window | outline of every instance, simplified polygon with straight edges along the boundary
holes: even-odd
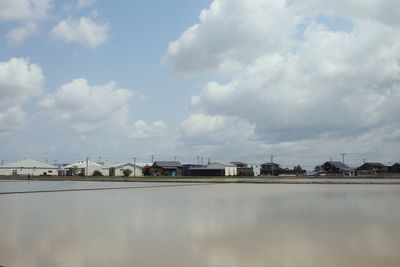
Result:
[[[17,170],[12,170],[12,175],[17,175]]]

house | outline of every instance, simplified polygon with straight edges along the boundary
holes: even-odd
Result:
[[[388,167],[388,172],[391,173],[400,173],[400,164],[398,163],[397,163],[393,164],[394,165]]]
[[[59,167],[47,164],[30,158],[26,158],[26,159],[14,162],[0,166],[0,175],[17,175],[36,176],[47,175],[54,176],[58,175],[58,171]]]
[[[180,162],[176,161],[158,161],[154,162],[151,168],[151,175],[156,176],[181,176],[182,174],[182,166]]]
[[[130,175],[128,176],[133,177],[143,176],[143,168],[137,165],[130,163],[124,163],[122,164],[118,164],[114,165],[109,168],[109,175],[112,176],[124,176],[124,170],[128,169],[132,171]]]
[[[345,164],[341,162],[337,161],[328,161],[321,165],[323,172],[327,175],[346,176],[354,176],[355,174],[355,169],[349,167]]]
[[[108,170],[104,169],[104,165],[97,163],[89,161],[81,161],[76,163],[68,165],[64,167],[64,171],[66,176],[93,176],[94,172],[97,171],[101,173],[106,176],[108,176]]]
[[[190,176],[190,170],[194,168],[200,168],[205,167],[205,165],[195,164],[183,164],[182,167],[182,176]]]
[[[237,168],[237,175],[240,176],[259,176],[260,174],[260,166],[258,165],[251,165],[241,162],[231,162],[231,164],[235,165]]]
[[[189,168],[189,172],[190,176],[237,176],[237,168],[235,165],[231,164],[211,163],[206,166]]]
[[[374,175],[382,173],[386,173],[388,170],[387,166],[384,165],[380,163],[364,163],[364,164],[357,168],[356,171],[358,175]]]
[[[238,167],[239,168],[247,168],[248,166],[248,164],[241,162],[230,162],[230,164],[232,164]]]
[[[267,162],[269,163],[265,163],[261,164],[261,168],[260,171],[261,175],[279,175],[281,169],[279,164],[272,162]]]

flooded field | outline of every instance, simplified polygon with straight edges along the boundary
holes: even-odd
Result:
[[[133,188],[93,191],[31,193],[27,194],[0,194],[0,265],[12,267],[19,266],[72,266],[76,267],[85,266],[211,266],[216,267],[235,266],[290,266],[297,267],[364,266],[400,266],[400,204],[400,185],[321,185],[225,184],[155,187],[154,183]],[[117,186],[112,183],[91,184],[86,182],[71,182],[67,184],[39,182],[0,182],[0,192],[46,189],[108,187]]]

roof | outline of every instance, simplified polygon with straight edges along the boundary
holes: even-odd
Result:
[[[215,169],[222,168],[220,169],[227,167],[236,167],[236,165],[230,164],[224,164],[216,162],[212,163],[211,163],[206,166],[206,168],[211,169]]]
[[[338,169],[345,170],[353,170],[353,168],[351,168],[345,164],[339,161],[329,161],[324,164],[328,164]]]
[[[157,161],[155,162],[154,162],[153,166],[156,166],[164,168],[167,167],[182,167],[181,163],[178,161]]]
[[[372,168],[384,169],[388,167],[380,163],[364,163],[363,165],[357,168],[357,170],[364,170]]]
[[[135,164],[131,163],[118,163],[120,164],[116,164],[110,167],[113,168],[120,168],[126,166],[130,166],[135,167]],[[138,168],[141,168],[142,170],[142,167],[136,164],[137,169]]]
[[[265,166],[279,166],[279,164],[272,162],[266,162],[268,163],[263,163],[260,165]]]
[[[41,162],[39,161],[28,158],[25,159],[0,166],[0,168],[29,168],[48,169],[59,169],[59,167]]]
[[[94,166],[103,167],[103,165],[93,162],[89,161],[88,162],[84,161],[80,161],[82,162],[79,162],[65,166],[64,168],[66,169],[71,168],[86,168],[86,164],[88,164],[90,166]]]

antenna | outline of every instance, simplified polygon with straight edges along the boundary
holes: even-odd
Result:
[[[86,165],[85,172],[85,176],[88,176],[88,169],[89,157],[86,157]]]
[[[134,177],[136,177],[136,159],[138,158],[134,157],[133,156],[134,164]]]

